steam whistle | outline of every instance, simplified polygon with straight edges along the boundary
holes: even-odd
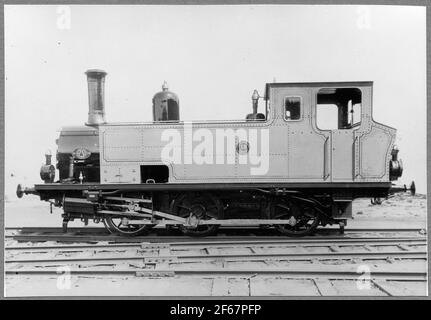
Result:
[[[247,115],[246,118],[246,120],[251,120],[249,121],[256,120],[265,120],[265,115],[257,112],[258,108],[258,101],[260,97],[260,96],[257,90],[254,90],[253,94],[252,95],[252,113]]]

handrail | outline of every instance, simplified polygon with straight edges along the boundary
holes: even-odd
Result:
[[[328,155],[327,146],[329,138],[329,136],[327,136],[324,143],[324,165],[323,180],[326,180],[329,176],[330,174],[327,169],[327,162]]]
[[[358,175],[355,170],[356,168],[355,163],[356,165],[355,156],[355,146],[357,139],[358,141],[358,136],[355,136],[355,138],[352,145],[352,179],[355,180],[355,179]],[[353,134],[355,134],[354,132]]]

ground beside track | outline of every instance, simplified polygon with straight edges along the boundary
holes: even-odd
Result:
[[[7,296],[31,296],[35,297],[46,296],[136,296],[185,297],[189,296],[238,297],[313,296],[373,296],[382,297],[389,296],[380,288],[383,288],[393,296],[426,296],[426,283],[417,281],[392,281],[378,280],[371,284],[369,289],[358,289],[355,280],[336,280],[320,278],[312,279],[290,279],[286,277],[268,277],[264,276],[246,277],[204,277],[151,278],[153,279],[125,276],[72,276],[70,289],[57,289],[58,277],[54,276],[9,276],[4,280],[7,288]]]

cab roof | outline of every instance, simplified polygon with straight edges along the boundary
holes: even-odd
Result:
[[[270,88],[289,87],[300,87],[302,88],[307,87],[311,88],[316,87],[373,87],[373,81],[351,81],[349,82],[309,82],[277,83],[267,83],[265,89],[265,96],[268,97]]]

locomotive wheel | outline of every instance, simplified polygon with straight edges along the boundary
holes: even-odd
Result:
[[[275,225],[275,228],[281,233],[288,236],[304,236],[313,234],[320,222],[320,216],[316,209],[310,205],[288,200],[277,200],[270,204],[270,215],[271,219],[278,219],[291,220],[293,224]]]
[[[105,216],[105,218],[103,221],[106,227],[110,233],[123,235],[124,236],[136,236],[146,234],[148,230],[152,228],[152,225],[123,225],[122,218],[120,217]]]
[[[194,193],[190,194],[182,194],[174,201],[171,207],[171,212],[176,215],[185,218],[193,218],[198,220],[221,219],[223,218],[223,206],[220,200],[208,193]],[[216,225],[200,225],[195,228],[180,226],[180,230],[185,234],[191,236],[207,236],[215,234],[220,226]]]

